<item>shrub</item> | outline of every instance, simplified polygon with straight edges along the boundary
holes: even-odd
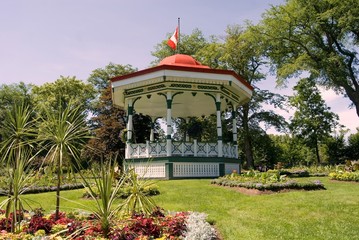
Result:
[[[329,176],[331,180],[348,181],[354,181],[359,182],[359,172],[345,172],[340,171],[336,172],[333,172],[329,174]]]

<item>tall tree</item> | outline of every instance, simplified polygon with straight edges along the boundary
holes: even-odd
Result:
[[[94,70],[89,77],[88,80],[95,88],[98,96],[92,105],[92,116],[89,122],[94,138],[90,139],[85,152],[86,157],[96,160],[99,160],[103,157],[109,157],[112,155],[123,155],[124,151],[124,143],[121,142],[120,135],[122,129],[126,128],[125,117],[126,114],[124,110],[114,107],[112,103],[112,91],[110,83],[110,79],[116,76],[132,73],[137,70],[130,65],[120,65],[111,63],[103,68],[99,68]]]
[[[223,54],[220,60],[223,68],[229,69],[244,77],[248,83],[255,86],[257,83],[265,79],[265,76],[261,68],[265,66],[266,63],[262,56],[262,46],[259,44],[258,37],[249,27],[245,28],[238,25],[227,27],[227,33],[225,41],[223,45]],[[239,136],[242,138],[242,150],[244,154],[248,168],[254,168],[253,147],[254,137],[260,137],[260,134],[251,134],[255,131],[266,132],[261,128],[260,123],[263,123],[268,126],[270,125],[275,127],[279,130],[285,126],[285,121],[283,117],[277,114],[272,110],[263,109],[264,104],[272,105],[277,108],[282,108],[285,100],[284,97],[270,92],[266,90],[262,90],[255,88],[252,98],[248,103],[236,109],[238,117]]]
[[[359,1],[353,0],[287,0],[285,4],[280,6],[276,6],[267,11],[258,29],[262,36],[262,43],[267,46],[267,54],[277,75],[280,84],[291,78],[301,73],[306,72],[318,83],[337,92],[350,99],[355,107],[359,117],[359,69],[358,65],[359,27]]]
[[[292,119],[290,127],[294,135],[304,140],[305,144],[310,148],[315,150],[315,154],[317,159],[317,163],[320,163],[319,144],[328,138],[338,124],[338,115],[330,111],[330,108],[326,106],[326,105],[320,94],[319,90],[311,79],[303,78],[298,83],[293,89],[297,92],[294,96],[290,97],[290,102],[292,106],[296,108],[296,110]]]

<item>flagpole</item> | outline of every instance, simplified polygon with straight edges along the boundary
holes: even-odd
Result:
[[[176,48],[176,53],[179,54],[179,50],[180,40],[180,18],[178,18],[178,27],[177,25],[178,29],[178,40]]]

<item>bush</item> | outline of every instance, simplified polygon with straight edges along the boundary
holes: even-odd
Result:
[[[347,172],[339,171],[337,172],[333,172],[329,174],[330,179],[332,180],[345,181],[354,181],[359,182],[359,172]]]
[[[280,175],[280,171],[273,171],[269,172],[262,173],[256,172],[248,172],[242,175],[236,174],[232,174],[216,179],[212,180],[211,184],[233,187],[241,187],[251,189],[256,189],[262,191],[266,190],[273,191],[279,191],[285,189],[299,189],[310,190],[325,189],[324,185],[318,180],[312,182],[304,183],[299,183],[293,180],[288,180],[285,175]]]

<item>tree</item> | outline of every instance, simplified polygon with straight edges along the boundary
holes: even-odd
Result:
[[[220,38],[212,37],[210,41],[207,41],[199,30],[194,31],[191,36],[181,35],[180,53],[188,54],[193,56],[201,62],[212,68],[228,69],[233,71],[240,75],[252,85],[254,85],[260,81],[264,80],[265,76],[262,72],[261,67],[265,65],[262,55],[263,51],[258,39],[258,35],[248,27],[244,28],[237,25],[227,27],[226,35],[223,42]],[[266,125],[271,125],[281,129],[285,124],[284,118],[276,114],[271,110],[266,110],[263,108],[264,104],[269,104],[281,108],[285,99],[284,97],[256,88],[253,94],[251,101],[235,110],[237,115],[237,125],[239,132],[241,147],[245,157],[248,168],[254,168],[253,151],[253,137],[259,137],[263,135],[254,135],[250,133],[251,129],[261,129],[260,123],[266,123]],[[156,46],[156,52],[151,53],[158,58],[157,62],[172,53],[167,47],[164,41]],[[232,123],[228,123],[229,128]]]
[[[120,135],[121,131],[126,127],[125,116],[126,114],[124,109],[120,109],[113,106],[112,101],[110,79],[116,76],[127,74],[134,72],[136,69],[129,65],[120,65],[111,63],[103,68],[99,68],[94,70],[89,77],[88,80],[94,87],[97,93],[97,97],[92,106],[92,116],[89,122],[94,137],[88,142],[85,154],[87,158],[99,161],[104,157],[117,156],[124,156],[124,143],[121,142]]]
[[[348,142],[347,153],[350,160],[359,160],[359,128],[357,128],[357,132],[353,134],[349,135],[348,140]]]
[[[325,144],[327,147],[327,152],[326,150],[329,159],[329,163],[333,165],[336,164],[340,164],[344,163],[344,162],[347,157],[346,149],[347,147],[345,141],[345,135],[342,133],[339,134],[334,136],[330,136],[329,138],[325,140]]]
[[[21,82],[19,84],[3,85],[0,86],[0,104],[1,108],[0,111],[0,125],[4,124],[6,114],[7,115],[7,110],[13,109],[13,106],[17,105],[18,106],[25,105],[29,107],[29,108],[33,108],[32,101],[32,97],[31,93],[32,85],[26,85],[25,83]],[[0,142],[5,139],[4,138],[6,133],[4,132],[5,128],[1,127],[0,130]]]
[[[182,54],[190,55],[197,59],[198,56],[198,52],[203,48],[208,45],[208,43],[205,38],[202,32],[198,29],[194,29],[190,35],[181,34],[180,39],[181,43],[179,45],[178,52]],[[156,65],[163,59],[174,54],[174,51],[167,44],[167,40],[163,40],[163,41],[155,46],[155,51],[151,52],[153,56],[157,57],[156,58],[152,63],[152,65]]]
[[[79,161],[82,148],[90,137],[88,128],[87,128],[85,120],[86,116],[81,105],[75,107],[70,101],[64,109],[58,108],[57,111],[53,111],[44,105],[45,109],[41,109],[44,114],[41,118],[41,121],[38,138],[42,145],[47,151],[45,159],[56,169],[57,176],[56,199],[56,213],[55,218],[59,219],[60,197],[60,190],[62,175],[62,169],[66,162],[71,168],[71,163],[75,163]],[[60,102],[59,106],[63,106]]]
[[[264,16],[262,21],[257,29],[261,33],[263,45],[267,45],[266,54],[271,61],[272,69],[276,71],[279,85],[280,84],[291,78],[304,72],[309,74],[311,78],[320,84],[337,92],[350,99],[354,105],[358,116],[359,116],[359,79],[358,56],[357,52],[359,44],[359,2],[354,0],[340,1],[342,0],[324,0],[320,1],[306,0],[288,0],[284,5],[272,7]]]
[[[34,101],[36,106],[42,105],[41,109],[49,109],[52,111],[56,111],[65,109],[71,102],[71,107],[77,106],[81,106],[84,111],[90,109],[90,105],[91,101],[94,97],[95,92],[92,85],[83,82],[83,81],[76,79],[76,77],[67,77],[59,76],[61,77],[52,83],[46,83],[40,86],[34,86],[33,91]]]
[[[290,97],[290,102],[292,106],[296,108],[295,112],[290,125],[291,130],[293,134],[303,140],[308,147],[315,150],[316,159],[318,164],[320,163],[319,144],[328,138],[338,124],[338,115],[331,112],[329,107],[327,107],[321,96],[319,91],[315,84],[311,79],[303,78],[298,83],[293,89],[297,92],[294,96]]]
[[[265,76],[262,72],[261,68],[265,66],[266,63],[262,56],[262,46],[258,44],[258,37],[255,33],[249,26],[245,29],[237,25],[227,27],[227,34],[225,42],[223,46],[221,61],[223,65],[222,68],[229,69],[244,77],[249,84],[253,85],[265,79]],[[285,101],[285,97],[272,93],[266,90],[254,89],[252,99],[248,103],[236,109],[238,117],[237,123],[239,128],[239,135],[242,139],[242,150],[244,154],[248,168],[254,168],[253,149],[253,145],[254,137],[259,137],[265,135],[254,135],[250,132],[254,130],[265,132],[261,127],[259,123],[264,123],[268,126],[270,125],[275,127],[280,131],[285,125],[285,121],[283,117],[277,114],[272,110],[267,110],[263,108],[264,104],[272,105],[276,108],[283,108],[283,102]]]

